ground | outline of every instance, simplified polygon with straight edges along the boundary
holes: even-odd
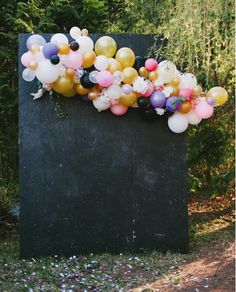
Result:
[[[1,240],[0,247],[0,292],[37,291],[62,291],[66,292],[83,291],[115,291],[146,292],[163,291],[167,292],[178,291],[213,291],[217,292],[224,291],[234,291],[234,219],[233,215],[234,207],[234,195],[228,195],[209,199],[191,199],[189,206],[190,230],[190,254],[175,254],[171,253],[163,254],[156,252],[133,255],[126,254],[114,255],[107,254],[99,255],[75,256],[68,258],[61,258],[57,256],[26,260],[18,260],[18,254],[17,233],[13,231],[8,236]]]

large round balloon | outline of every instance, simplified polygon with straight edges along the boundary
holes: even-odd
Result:
[[[52,88],[57,92],[64,95],[64,93],[72,92],[72,91],[74,87],[74,83],[72,79],[70,77],[66,76],[61,76],[63,77],[59,77],[56,81],[52,83]]]
[[[90,37],[86,36],[79,36],[76,40],[79,44],[79,52],[83,54],[85,53],[93,50],[94,46],[93,40]]]
[[[228,94],[226,90],[222,87],[214,87],[210,89],[207,93],[206,98],[209,99],[207,98],[212,98],[215,102],[217,105],[221,105],[225,104],[225,103],[228,99]]]
[[[120,49],[119,49],[116,54],[116,59],[119,61],[123,68],[130,67],[132,67],[134,65],[135,61],[135,55],[133,51],[130,48],[124,47]]]
[[[209,104],[208,104],[206,100],[200,100],[195,107],[194,111],[195,111],[198,116],[203,119],[207,119],[211,117],[213,113],[213,107]]]
[[[96,59],[96,55],[93,50],[91,51],[89,51],[83,54],[83,68],[87,68],[91,67],[94,63]]]
[[[123,74],[123,82],[126,84],[132,84],[138,76],[138,72],[132,67],[128,67],[124,68],[122,72]]]
[[[27,39],[26,45],[29,51],[31,49],[32,45],[36,45],[35,44],[39,46],[43,46],[46,42],[46,41],[41,35],[36,34],[32,35]]]
[[[95,51],[96,55],[103,55],[107,57],[108,58],[110,58],[114,56],[116,52],[117,48],[117,46],[115,40],[109,36],[103,36],[96,41],[95,46]]]
[[[54,34],[51,39],[50,42],[54,43],[58,45],[64,44],[68,44],[68,38],[66,37],[67,36],[61,33],[56,33],[58,34]]]
[[[177,112],[172,115],[172,116],[168,118],[168,125],[171,131],[175,133],[181,133],[185,131],[188,127],[188,118],[184,115],[180,113]]]
[[[158,66],[158,75],[160,79],[163,83],[167,83],[172,81],[175,77],[176,69],[176,67],[171,61],[165,60],[161,62],[160,62]]]
[[[120,98],[119,101],[119,103],[124,105],[126,106],[130,106],[134,104],[137,100],[137,96],[138,98],[136,91],[135,93],[134,91],[126,95],[123,94]]]
[[[82,56],[79,52],[75,52],[71,51],[70,54],[66,55],[64,59],[64,64],[66,67],[76,69],[81,68],[83,60]]]
[[[35,71],[36,76],[38,80],[42,83],[51,83],[55,81],[59,76],[62,68],[60,64],[56,65],[51,64],[50,60],[46,59],[44,59],[38,63],[37,69]]]
[[[194,125],[196,125],[200,123],[202,119],[196,114],[194,110],[190,110],[186,115],[188,119],[189,123],[189,124]]]

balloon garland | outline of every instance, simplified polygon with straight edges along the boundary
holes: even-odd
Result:
[[[54,91],[66,97],[71,97],[79,94],[85,101],[91,101],[94,107],[99,111],[110,110],[115,116],[122,116],[127,112],[129,107],[139,108],[147,119],[154,120],[157,116],[168,112],[173,114],[168,119],[168,126],[172,132],[181,133],[187,129],[189,124],[196,125],[200,123],[202,119],[207,119],[212,116],[214,107],[223,105],[228,99],[228,92],[223,87],[213,87],[208,92],[204,93],[196,78],[192,73],[180,73],[171,61],[165,60],[159,63],[153,58],[146,59],[141,56],[135,56],[133,50],[127,47],[123,47],[117,50],[116,40],[109,36],[103,36],[96,41],[95,46],[86,29],[81,30],[77,27],[72,27],[69,32],[73,40],[70,44],[66,35],[60,33],[54,34],[49,43],[40,35],[34,34],[28,38],[26,44],[28,51],[21,56],[21,63],[26,67],[22,73],[23,80],[30,82],[37,78],[43,86],[34,94],[34,99],[40,98],[45,91]]]

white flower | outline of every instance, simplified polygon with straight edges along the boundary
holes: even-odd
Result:
[[[161,108],[155,108],[156,113],[159,115],[163,115],[165,113],[165,109]]]
[[[137,77],[133,84],[133,90],[139,93],[143,94],[147,91],[148,87],[148,83],[145,79],[144,81],[144,78],[139,76],[140,77]]]

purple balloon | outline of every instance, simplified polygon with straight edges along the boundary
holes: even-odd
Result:
[[[180,109],[180,108],[182,104],[181,100],[177,97],[176,96],[172,96],[168,98],[166,102],[166,107],[168,111],[174,112]]]
[[[50,56],[57,55],[59,50],[58,46],[54,43],[48,42],[50,43],[46,43],[43,47],[43,50],[42,51],[45,57],[49,59],[52,57]]]
[[[124,84],[122,88],[122,92],[125,94],[128,94],[132,92],[133,90],[132,86],[127,84]]]
[[[31,46],[37,44],[35,45],[44,46],[42,45],[46,44],[46,40],[40,35],[34,34],[35,35],[31,35],[28,39],[27,38],[26,45],[29,51],[31,48]]]
[[[155,108],[160,108],[164,106],[166,102],[166,97],[163,92],[159,91],[154,91],[150,97],[150,101],[151,105]]]
[[[215,103],[214,99],[210,97],[210,98],[207,99],[207,103],[212,106],[216,105],[215,104]]]

